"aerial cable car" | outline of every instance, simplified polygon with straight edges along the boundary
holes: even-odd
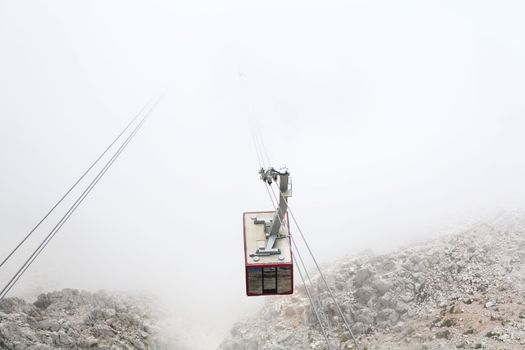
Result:
[[[289,230],[289,224],[287,212],[287,202],[292,193],[288,170],[278,171],[273,168],[266,169],[261,168],[259,172],[261,180],[270,185],[279,179],[279,187],[280,191],[278,208],[274,211],[247,212],[243,213],[246,286],[246,294],[250,296],[271,295],[284,295],[293,293],[293,266]]]

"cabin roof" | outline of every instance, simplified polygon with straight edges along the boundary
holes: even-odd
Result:
[[[254,224],[254,218],[265,219],[272,219],[274,215],[274,211],[265,211],[263,212],[247,212],[243,214],[244,228],[245,256],[247,265],[254,266],[270,264],[274,265],[283,264],[292,264],[292,259],[289,234],[289,224],[288,217],[286,214],[285,222],[286,224],[281,225],[280,232],[281,234],[286,235],[286,238],[277,239],[274,247],[281,250],[281,255],[260,256],[258,261],[254,260],[250,255],[256,252],[257,248],[264,247],[266,246],[266,239],[263,224]],[[282,255],[282,259],[278,258]]]

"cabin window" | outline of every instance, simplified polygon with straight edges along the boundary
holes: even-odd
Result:
[[[258,268],[250,267],[247,274],[248,275],[247,280],[248,278],[248,293],[251,294],[262,294],[263,292],[262,273],[262,269]]]
[[[276,267],[267,267],[263,268],[263,293],[266,294],[272,294],[277,293],[277,282]]]
[[[277,293],[281,294],[282,293],[290,293],[292,290],[292,280],[291,267],[278,267],[277,270]]]

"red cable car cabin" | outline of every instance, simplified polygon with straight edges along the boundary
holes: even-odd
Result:
[[[293,266],[289,232],[289,224],[287,215],[285,215],[286,223],[280,226],[279,233],[272,246],[272,251],[267,255],[254,253],[260,251],[264,251],[269,239],[266,232],[274,217],[277,212],[270,211],[268,212],[247,212],[243,214],[244,230],[245,263],[246,283],[246,292],[248,296],[275,295],[284,295],[293,293]]]

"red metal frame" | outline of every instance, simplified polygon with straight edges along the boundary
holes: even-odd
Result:
[[[291,242],[290,238],[288,238],[290,250],[291,263],[281,263],[277,264],[273,263],[268,263],[248,264],[248,255],[246,243],[246,214],[274,213],[274,211],[258,211],[256,212],[243,212],[243,240],[244,244],[245,264],[245,284],[246,292],[247,296],[257,296],[280,295],[288,295],[293,294],[294,288],[294,278],[293,259],[291,247]],[[260,294],[248,293],[248,271],[247,271],[249,267],[291,267],[291,291],[284,293],[274,293]],[[288,213],[286,213],[286,224],[288,228],[288,232],[290,235],[290,228],[288,216]]]

